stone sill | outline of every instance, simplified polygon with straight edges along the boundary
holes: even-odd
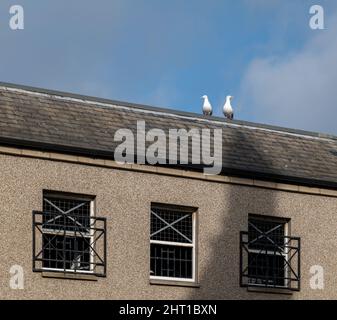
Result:
[[[94,281],[98,281],[97,276],[88,274],[84,274],[78,273],[74,274],[70,273],[54,272],[42,272],[42,277],[47,278],[67,279],[70,280],[79,280]]]
[[[150,279],[150,284],[153,285],[157,285],[172,286],[191,287],[196,288],[200,288],[200,284],[195,282],[184,281],[168,280],[154,279]]]
[[[272,288],[264,287],[252,286],[248,286],[247,288],[247,292],[257,293],[272,294],[292,295],[295,291],[290,290],[290,289]]]

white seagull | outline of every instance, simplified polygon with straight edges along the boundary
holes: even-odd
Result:
[[[210,103],[207,95],[202,95],[204,96],[200,97],[204,99],[203,106],[203,114],[206,115],[211,116],[212,114],[212,107]]]
[[[231,105],[231,101],[233,98],[233,96],[227,95],[225,103],[223,107],[223,112],[226,118],[231,119],[233,119],[234,115],[233,109]]]

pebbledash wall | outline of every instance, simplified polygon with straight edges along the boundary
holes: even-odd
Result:
[[[207,177],[200,173],[155,167],[131,165],[119,166],[112,161],[2,147],[0,151],[0,200],[1,204],[0,245],[0,298],[5,299],[273,299],[300,299],[337,298],[337,270],[336,266],[337,252],[337,191],[333,190],[311,188],[221,176]],[[92,195],[96,196],[96,216],[107,217],[107,276],[93,281],[51,278],[32,272],[32,210],[42,210],[42,193],[43,189]],[[239,232],[247,230],[247,221],[249,213],[291,218],[291,235],[301,237],[301,291],[288,294],[250,292],[239,286]],[[198,220],[197,233],[197,271],[198,285],[193,287],[151,284],[149,279],[150,247],[149,241],[150,225],[150,207],[152,202],[156,202],[196,207]],[[9,287],[10,267],[17,264],[24,268],[24,290],[14,290]],[[321,265],[324,269],[324,290],[314,290],[310,288],[310,268],[314,265]]]

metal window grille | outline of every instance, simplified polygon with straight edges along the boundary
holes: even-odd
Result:
[[[300,238],[296,237],[292,237],[288,235],[288,225],[287,221],[273,220],[275,219],[264,217],[266,218],[249,218],[248,227],[248,232],[240,232],[240,282],[241,286],[250,287],[262,287],[295,290],[300,290]]]
[[[195,242],[194,228],[195,226],[195,213],[190,210],[185,210],[182,208],[177,209],[172,207],[151,207],[151,221],[150,244],[150,274],[151,278],[167,278],[194,280]]]
[[[69,272],[88,273],[100,276],[106,276],[106,219],[93,216],[92,211],[92,201],[58,197],[43,197],[43,212],[33,211],[33,271],[38,272]]]

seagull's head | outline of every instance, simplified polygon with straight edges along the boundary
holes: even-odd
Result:
[[[200,98],[205,99],[209,98],[206,96],[208,95],[204,95]]]
[[[234,97],[234,96],[229,95],[226,97],[226,101],[227,100],[231,101]]]

